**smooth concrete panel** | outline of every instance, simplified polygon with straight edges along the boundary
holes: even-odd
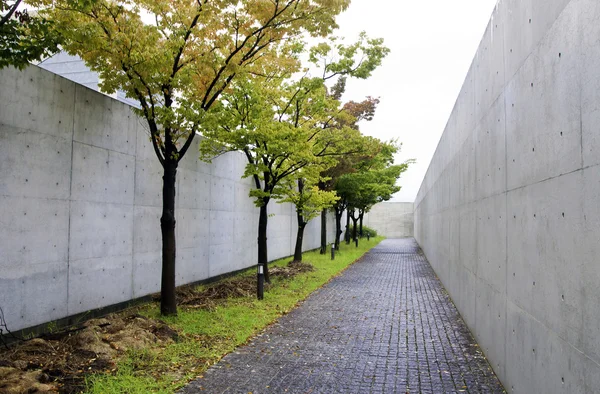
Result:
[[[160,292],[161,280],[162,254],[160,248],[160,243],[158,243],[158,251],[140,252],[134,254],[133,259],[132,279],[133,283],[133,298],[136,298],[156,292]]]
[[[377,231],[381,235],[391,238],[409,237],[413,235],[414,229],[414,203],[383,202],[375,205],[365,214],[363,224]]]
[[[505,353],[506,331],[506,296],[503,292],[499,292],[488,284],[486,281],[477,280],[474,285],[475,292],[478,296],[475,308],[475,323],[473,331],[476,335],[480,347],[487,356],[495,371],[500,375],[505,375],[504,369],[506,364]]]
[[[505,24],[505,59],[507,79],[511,79],[514,74],[519,70],[531,53],[537,46],[539,42],[547,33],[570,0],[531,0],[527,1],[517,0],[501,0],[498,6],[500,9],[500,16]]]
[[[104,95],[100,96],[94,90],[78,85],[75,92],[75,117],[73,126],[74,132],[74,141],[93,146],[133,156],[136,152],[136,124],[139,118],[134,114],[131,107]]]
[[[19,265],[20,270],[0,270],[0,299],[4,300],[2,306],[5,321],[10,330],[17,330],[22,327],[28,327],[44,323],[67,315],[67,287],[68,269],[65,261],[59,262],[49,262],[45,264],[27,265]]]
[[[219,211],[210,211],[210,234],[209,232],[211,246],[213,245],[232,244],[234,240],[234,219],[235,215],[233,212]]]
[[[234,218],[234,239],[233,241],[236,247],[241,244],[249,242],[249,243],[253,244],[257,243],[259,215],[258,208],[256,208],[254,212],[239,212]]]
[[[212,160],[211,167],[211,174],[217,175],[218,177],[223,178],[234,181],[237,181],[239,178],[239,173],[235,170],[234,163],[234,159],[231,157],[236,155],[235,151],[219,156]]]
[[[459,197],[460,204],[472,203],[476,198],[477,188],[477,175],[478,169],[475,160],[476,159],[475,150],[476,145],[474,141],[473,132],[470,137],[466,139],[459,152],[460,168],[458,183],[458,187],[460,188]]]
[[[229,272],[236,270],[236,267],[239,267],[238,262],[234,261],[233,257],[235,256],[235,249],[232,243],[211,244],[209,252],[209,277],[217,276]]]
[[[234,186],[234,205],[237,212],[255,212],[257,217],[259,210],[254,203],[254,199],[249,196],[250,191],[254,188],[252,183],[247,179],[240,179]]]
[[[218,211],[223,211],[234,212],[234,201],[235,197],[234,190],[234,186],[235,182],[231,179],[216,177],[213,176],[210,188],[211,204],[211,208]]]
[[[100,203],[80,201],[71,202],[70,219],[69,260],[77,260],[115,256],[131,255],[132,253],[134,215],[132,206],[126,205]]]
[[[600,14],[600,4],[594,0],[582,0],[574,2],[574,6],[580,7],[581,11],[578,16],[578,23],[581,33],[581,56],[580,60],[581,78],[581,115],[583,163],[584,167],[600,164],[600,79],[597,72],[600,68],[600,46],[598,40],[600,36],[600,24],[597,19]]]
[[[505,121],[505,109],[504,96],[500,95],[490,108],[475,131],[475,162],[477,163],[476,176],[476,194],[478,198],[486,198],[506,191],[506,144]]]
[[[160,164],[157,157],[153,147],[152,140],[150,134],[149,126],[145,120],[141,118],[137,118],[134,123],[136,127],[136,137],[135,142],[136,146],[135,150],[136,160],[148,160],[150,159],[155,160]],[[187,162],[187,153],[182,162],[183,163]]]
[[[506,294],[507,246],[507,240],[506,229],[507,221],[506,217],[507,201],[506,194],[504,194],[481,200],[477,204],[477,227],[476,236],[477,244],[476,248],[477,252],[477,275],[488,286],[492,288],[497,292],[501,294]]]
[[[486,115],[490,107],[497,101],[504,89],[505,83],[504,56],[504,25],[500,19],[497,7],[492,15],[477,52],[473,61],[475,66],[473,78],[475,82],[476,120],[479,121],[482,117]]]
[[[0,180],[0,195],[20,197],[36,197],[41,198],[64,199],[69,197],[70,187],[71,149],[71,140],[51,135],[27,131],[28,130],[0,124],[0,155],[3,159],[0,163],[0,172],[3,176]]]
[[[513,218],[508,223],[508,266],[509,278],[507,286],[509,299],[565,340],[577,347],[583,347],[583,308],[586,289],[582,285],[582,269],[573,269],[583,265],[586,257],[582,253],[584,246],[584,224],[582,200],[583,181],[582,172],[577,172],[511,192],[508,196],[508,211],[513,213]]]
[[[68,306],[68,314],[74,314],[108,305],[114,304],[131,299],[133,294],[132,287],[132,255],[126,256],[114,256],[81,260],[71,260],[69,267],[69,278],[68,289],[69,293]]]
[[[453,137],[457,139],[461,145],[466,139],[470,137],[478,122],[475,115],[476,113],[476,99],[475,95],[476,89],[475,82],[472,73],[472,69],[470,69],[466,77],[463,85],[456,102],[456,128]]]
[[[509,392],[522,393],[542,392],[547,393],[594,393],[597,388],[586,387],[586,367],[590,362],[581,351],[573,347],[556,335],[533,317],[509,302],[507,311],[506,380],[505,387]]]
[[[2,240],[2,256],[0,260],[0,271],[4,272],[3,277],[18,278],[20,272],[32,266],[52,264],[60,262],[66,263],[68,255],[69,203],[63,200],[39,199],[18,197],[0,196],[0,240]]]
[[[157,158],[151,156],[146,159],[140,159],[136,157],[135,166],[134,186],[135,190],[134,201],[135,205],[140,206],[149,206],[162,207],[163,168]],[[184,188],[183,192],[188,192]],[[178,195],[177,190],[176,192],[176,198]]]
[[[209,243],[205,240],[200,242],[194,247],[185,248],[178,245],[176,260],[176,285],[181,285],[206,279],[209,277]]]
[[[575,297],[571,294],[565,294],[564,303],[574,308],[581,308],[583,316],[583,347],[586,351],[586,355],[598,366],[600,365],[600,324],[600,310],[598,306],[600,302],[600,265],[598,261],[598,245],[600,245],[600,169],[597,165],[583,170],[583,218],[582,231],[579,235],[582,239],[582,245],[578,252],[579,259],[577,261],[579,274],[582,279],[580,292],[583,299],[576,297],[580,294],[575,293]]]
[[[177,217],[176,224],[176,228],[177,244],[178,248],[194,248],[203,243],[203,241],[209,239],[211,222],[211,213],[209,210],[191,209],[178,209],[176,212]]]
[[[135,157],[97,147],[73,142],[73,165],[72,176],[71,199],[132,205],[134,201],[134,186]]]
[[[196,135],[195,139],[185,155],[178,165],[180,170],[189,170],[209,175],[212,173],[212,164],[199,160],[199,144],[201,140],[200,136]]]
[[[237,263],[237,269],[242,269],[247,268],[252,266],[256,266],[258,259],[258,248],[256,240],[246,240],[241,243],[236,243],[235,248],[233,252],[233,258]]]
[[[554,24],[548,34],[509,83],[507,87],[507,128],[508,190],[574,171],[582,166],[581,141],[581,93],[579,71],[579,64],[581,57],[581,48],[577,24],[577,15],[568,8]]]
[[[3,69],[0,81],[0,123],[5,125],[71,140],[73,131],[75,84],[63,78],[47,72],[31,65],[23,71],[19,71],[11,67]]]
[[[178,174],[177,191],[176,189],[177,207],[179,209],[183,208],[194,209],[210,209],[211,205],[211,200],[210,200],[212,180],[210,175],[200,172],[188,170],[180,167]]]
[[[162,239],[160,223],[160,219],[162,212],[162,208],[158,207],[135,206],[134,209],[133,236],[133,250],[134,254],[153,252],[160,252],[162,245]]]
[[[460,264],[467,270],[474,275],[477,275],[478,271],[478,252],[477,248],[478,218],[477,206],[476,202],[471,204],[465,205],[460,208],[459,229],[460,238],[459,239],[459,246]]]

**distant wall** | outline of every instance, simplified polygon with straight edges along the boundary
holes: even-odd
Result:
[[[369,212],[365,214],[364,221],[364,225],[374,229],[381,235],[391,238],[413,237],[414,231],[414,204],[403,202],[385,202],[374,205]]]
[[[501,0],[495,9],[415,202],[415,236],[508,391],[522,393],[597,393],[600,389],[600,155],[600,1],[592,0]]]
[[[22,72],[10,68],[0,72],[0,301],[9,329],[17,330],[160,291],[161,249],[160,229],[162,169],[153,151],[144,122],[135,116],[127,105],[32,65]],[[235,153],[227,154],[217,159],[210,165],[197,160],[198,155],[192,148],[181,162],[177,176],[177,284],[181,285],[256,265],[258,212],[248,194],[252,184],[247,180],[241,180],[245,164],[243,156]],[[271,203],[268,229],[269,257],[273,259],[292,255],[295,241],[296,216],[292,205]],[[320,222],[316,220],[310,223],[305,234],[304,249],[318,248],[320,241]],[[331,217],[328,224],[329,239],[333,237],[335,221]]]

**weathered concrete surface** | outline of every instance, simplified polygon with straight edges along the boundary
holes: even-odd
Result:
[[[600,109],[600,2],[592,0],[501,0],[496,7],[415,202],[415,236],[507,389],[518,393],[591,393],[600,391],[600,267],[598,263],[600,230],[600,177],[599,173]]]
[[[285,316],[246,346],[239,348],[207,371],[204,376],[184,388],[183,393],[376,393],[503,393],[503,389],[435,274],[412,238],[384,241],[341,275],[313,294],[298,308]]]
[[[389,238],[393,238],[412,237],[414,233],[414,204],[403,202],[383,202],[373,206],[369,212],[365,214],[363,224],[376,230],[379,234]]]
[[[0,71],[0,301],[9,330],[17,330],[160,291],[161,239],[160,229],[162,169],[154,153],[144,123],[133,114],[129,106],[32,65],[22,72],[10,68]],[[179,165],[177,177],[177,263],[176,278],[178,286],[256,264],[258,211],[248,195],[252,183],[241,179],[245,163],[242,155],[232,153],[222,156],[209,165],[198,160],[197,154],[191,149]],[[295,239],[296,216],[292,205],[272,203],[268,228],[269,256],[273,259],[292,255]],[[319,247],[320,222],[316,220],[309,224],[304,243],[305,249]],[[333,239],[334,221],[329,217],[329,239]]]

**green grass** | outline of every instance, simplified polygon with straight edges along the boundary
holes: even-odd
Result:
[[[138,313],[164,321],[180,333],[180,341],[165,346],[127,352],[123,358],[118,362],[116,371],[112,374],[103,374],[90,376],[87,381],[88,393],[171,393],[202,374],[209,366],[217,362],[225,355],[246,342],[278,318],[293,309],[295,305],[349,266],[370,249],[379,243],[384,237],[376,237],[368,241],[364,238],[357,249],[354,244],[347,245],[343,244],[334,261],[330,260],[330,254],[320,255],[318,250],[304,253],[302,261],[311,263],[315,267],[315,271],[304,273],[289,279],[274,277],[262,301],[245,297],[229,299],[219,303],[213,311],[181,307],[177,316],[164,318],[160,317],[158,304],[153,303],[140,308]],[[290,262],[290,257],[273,262],[270,266],[282,266]],[[255,276],[253,270],[238,275],[245,276]]]

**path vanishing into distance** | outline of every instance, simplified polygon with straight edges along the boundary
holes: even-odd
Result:
[[[384,240],[342,274],[314,293],[302,304],[243,347],[228,355],[181,391],[185,393],[362,393],[503,393],[504,389],[491,369],[461,317],[413,238]]]

